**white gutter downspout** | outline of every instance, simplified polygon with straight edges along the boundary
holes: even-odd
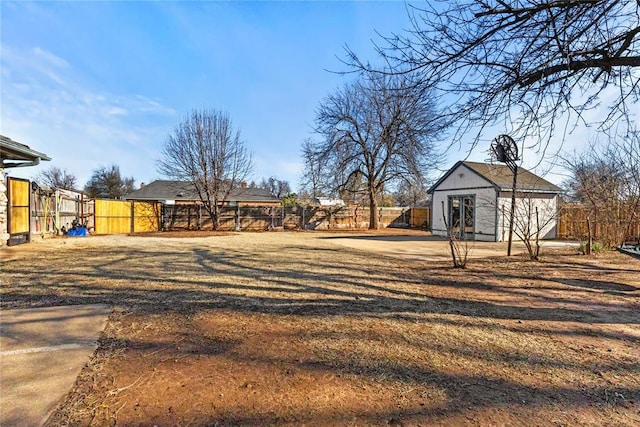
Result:
[[[36,166],[40,164],[41,157],[36,157],[33,161],[20,163],[3,163],[2,165],[5,169],[10,168],[25,167]]]

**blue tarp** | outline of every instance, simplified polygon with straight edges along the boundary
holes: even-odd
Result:
[[[86,237],[88,234],[87,229],[84,227],[79,227],[81,228],[77,228],[68,230],[67,234],[68,236],[81,237]]]

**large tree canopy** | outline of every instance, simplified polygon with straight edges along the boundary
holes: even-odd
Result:
[[[313,166],[322,168],[327,172],[315,174],[320,177],[330,178],[324,184],[334,191],[340,192],[361,183],[365,188],[371,209],[370,228],[378,228],[378,197],[385,187],[403,180],[423,183],[425,175],[438,159],[434,147],[434,142],[441,125],[437,118],[432,100],[406,76],[374,75],[366,75],[354,82],[346,85],[327,97],[318,108],[316,122],[316,131],[323,138],[316,142],[310,142],[305,148],[307,167]]]
[[[443,112],[451,122],[457,122],[455,140],[473,129],[474,145],[485,127],[502,121],[512,136],[522,139],[528,136],[538,149],[545,149],[558,124],[598,123],[604,130],[623,119],[633,122],[629,109],[637,102],[640,88],[640,1],[622,0],[480,0],[450,1],[429,1],[422,7],[409,6],[411,27],[408,31],[385,37],[378,46],[379,52],[395,73],[416,72],[423,83],[431,87],[434,95],[440,98],[439,105],[448,106]],[[585,112],[597,106],[608,106],[608,112],[595,118],[586,117]],[[361,62],[356,53],[350,52],[350,63],[360,69],[372,70],[370,66]]]
[[[119,199],[130,193],[134,190],[134,183],[135,181],[133,177],[123,177],[118,166],[114,164],[108,167],[104,166],[100,166],[94,170],[92,176],[85,186],[84,190],[91,198],[98,198]]]

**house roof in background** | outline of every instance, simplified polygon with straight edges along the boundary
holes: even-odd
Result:
[[[187,201],[198,201],[199,198],[197,193],[190,182],[182,181],[160,180],[156,180],[133,192],[123,197],[128,200],[148,200],[159,201],[164,200]],[[272,195],[268,190],[259,188],[238,188],[231,191],[227,199],[230,202],[280,202],[280,200]]]
[[[501,191],[512,191],[513,183],[513,173],[507,165],[503,164],[495,164],[465,161],[459,161],[442,177],[429,189],[430,193],[460,166],[468,168],[488,181]],[[561,193],[562,189],[539,176],[521,167],[518,167],[517,186],[517,190],[531,192],[556,193]]]
[[[5,160],[18,161],[33,161],[37,159],[48,161],[52,160],[46,154],[33,150],[29,147],[1,134],[0,137],[0,163],[4,163]],[[4,164],[3,167],[11,167],[11,164]]]

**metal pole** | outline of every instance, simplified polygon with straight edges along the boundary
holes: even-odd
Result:
[[[507,256],[511,256],[512,240],[514,224],[515,208],[516,195],[517,177],[518,166],[514,163],[515,164],[509,165],[513,171],[513,177],[512,196],[510,214],[509,234],[508,243],[508,247]]]

